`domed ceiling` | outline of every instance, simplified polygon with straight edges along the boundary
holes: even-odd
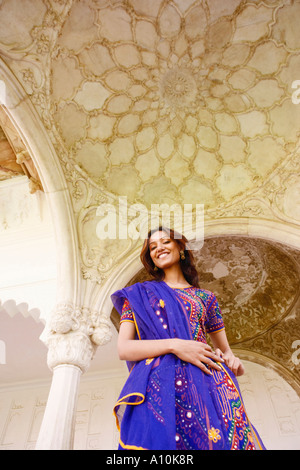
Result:
[[[152,0],[110,0],[57,1],[27,0],[23,2],[3,0],[0,9],[1,30],[0,35],[1,55],[24,87],[52,139],[69,185],[75,212],[81,221],[97,216],[91,207],[103,202],[116,201],[119,196],[126,197],[129,203],[141,203],[149,207],[154,203],[204,204],[207,217],[251,215],[283,219],[298,225],[300,221],[299,178],[297,173],[300,108],[293,99],[295,84],[300,77],[300,34],[298,23],[300,3],[283,0],[255,0],[251,2],[238,0]],[[81,233],[81,244],[88,252],[91,238]]]
[[[72,161],[97,184],[116,195],[126,196],[130,202],[138,201],[149,205],[156,202],[203,203],[207,209],[215,208],[259,187],[290,158],[297,147],[299,128],[295,123],[300,121],[300,107],[292,103],[292,82],[298,78],[300,66],[300,35],[297,24],[300,11],[299,3],[272,1],[242,2],[238,0],[218,1],[196,1],[186,0],[162,1],[130,0],[125,2],[93,1],[74,2],[62,27],[52,52],[50,83],[50,113]],[[46,36],[39,41],[46,53],[50,46]]]

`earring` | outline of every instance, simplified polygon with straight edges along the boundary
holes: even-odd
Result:
[[[185,258],[184,252],[182,249],[180,252],[180,256],[181,260],[184,260]]]
[[[158,267],[156,266],[154,266],[154,271],[158,271]]]

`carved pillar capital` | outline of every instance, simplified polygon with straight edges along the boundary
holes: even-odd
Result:
[[[65,334],[74,331],[79,330],[83,331],[87,334],[89,334],[90,325],[88,321],[88,317],[86,314],[86,310],[83,309],[71,302],[66,301],[64,302],[59,302],[55,307],[51,314],[48,326],[48,331],[52,334]]]
[[[95,351],[95,347],[92,343],[90,337],[80,331],[73,331],[65,334],[51,334],[47,337],[46,344],[48,347],[48,356],[47,360],[49,368],[53,370],[56,366],[65,364],[79,367],[83,373],[87,371]]]
[[[93,328],[91,335],[91,339],[96,346],[103,346],[111,340],[112,336],[112,330],[111,332],[112,325],[111,321],[106,316],[102,314],[97,311],[91,311],[91,320]]]
[[[67,364],[78,366],[84,372],[88,369],[95,349],[91,341],[90,336],[92,329],[89,316],[87,311],[77,306],[70,302],[60,302],[51,313],[51,317],[47,326],[47,331],[43,340],[48,348],[48,366],[52,369],[58,365]]]
[[[83,372],[87,371],[94,354],[97,346],[102,346],[109,342],[112,336],[111,329],[111,322],[105,315],[101,315],[98,311],[92,311],[87,307],[80,307],[68,301],[57,304],[51,315],[42,339],[48,348],[48,366],[52,369],[58,365],[67,364],[78,366]]]

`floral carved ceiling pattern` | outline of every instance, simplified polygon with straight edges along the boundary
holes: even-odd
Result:
[[[92,217],[91,210],[104,202],[116,202],[119,196],[126,196],[129,203],[141,203],[149,207],[152,203],[204,204],[207,218],[232,217],[258,217],[281,221],[300,226],[300,191],[298,146],[299,136],[300,106],[292,102],[293,82],[300,77],[300,34],[297,22],[300,10],[299,2],[264,0],[245,1],[241,0],[154,0],[109,0],[59,1],[27,0],[21,4],[15,0],[3,0],[0,9],[1,30],[0,35],[1,55],[21,83],[38,113],[54,145],[70,189],[78,225]],[[81,242],[84,266],[97,272],[99,246],[91,252],[90,248],[100,244],[94,232],[83,228]],[[127,250],[121,241],[118,255]],[[18,28],[14,27],[20,15],[23,19]]]
[[[300,4],[288,5],[283,2],[254,2],[226,1],[222,2],[208,1],[141,2],[132,0],[127,2],[75,2],[70,10],[53,50],[51,66],[51,113],[72,159],[98,185],[115,194],[148,204],[164,200],[185,203],[204,203],[207,209],[230,202],[235,198],[262,185],[291,155],[296,148],[298,140],[298,128],[294,123],[300,120],[300,109],[291,102],[292,81],[296,79],[300,64],[298,51],[300,44],[299,33],[291,37],[290,32],[300,11]],[[82,23],[78,34],[78,17]]]

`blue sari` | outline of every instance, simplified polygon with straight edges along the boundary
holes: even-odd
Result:
[[[206,374],[196,366],[182,361],[173,354],[167,354],[154,358],[150,358],[133,363],[127,362],[130,373],[114,408],[117,425],[120,432],[119,449],[149,450],[234,449],[265,449],[256,431],[248,419],[242,399],[238,383],[233,373],[224,364],[218,364],[223,368],[220,372],[211,368],[212,375]],[[111,298],[116,309],[121,315],[124,301],[128,300],[132,309],[138,340],[155,340],[169,338],[193,339],[190,321],[185,308],[176,296],[174,290],[162,281],[148,281],[130,286],[114,293]]]

